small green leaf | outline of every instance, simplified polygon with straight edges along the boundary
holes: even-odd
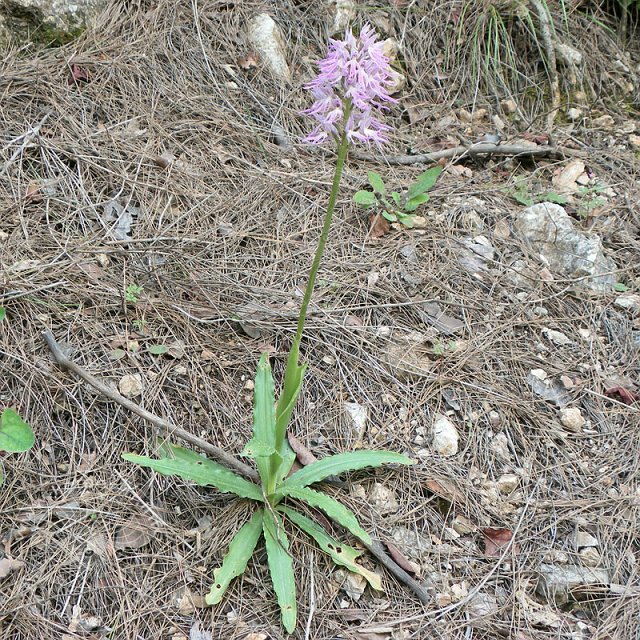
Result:
[[[35,436],[30,426],[25,422],[15,410],[7,408],[0,415],[0,451],[12,453],[16,453],[28,451],[33,445],[35,441]]]
[[[241,454],[243,456],[249,457],[254,459],[267,458],[275,453],[274,447],[270,444],[259,440],[254,436],[245,446]]]
[[[325,458],[306,466],[293,474],[284,481],[283,486],[291,486],[304,487],[322,480],[332,475],[338,475],[347,471],[352,471],[368,467],[376,467],[386,464],[396,464],[413,465],[414,461],[403,455],[394,452],[362,450],[339,454]]]
[[[302,500],[311,506],[319,508],[323,511],[332,519],[344,527],[358,538],[368,544],[372,543],[369,535],[359,524],[353,512],[339,502],[323,493],[304,487],[289,487],[282,485],[278,492],[282,495],[291,497]]]
[[[391,191],[391,196],[396,206],[400,206],[401,201],[401,197],[399,193],[397,191],[393,191],[392,193]]]
[[[373,188],[374,192],[383,195],[386,193],[386,188],[384,182],[382,178],[378,173],[372,171],[368,171],[368,180],[370,184]]]
[[[568,201],[567,197],[562,195],[555,192],[547,192],[536,198],[540,202],[547,202],[554,203],[562,205],[566,204]]]
[[[255,381],[253,417],[253,437],[244,449],[251,453],[243,453],[255,458],[261,480],[265,488],[270,487],[270,475],[272,462],[269,458],[276,450],[276,418],[274,385],[271,367],[269,363],[268,353],[263,353],[258,364]]]
[[[617,292],[625,292],[628,290],[626,285],[620,282],[618,282],[613,285],[613,290]]]
[[[416,210],[419,206],[429,201],[430,197],[427,193],[423,193],[425,194],[420,194],[408,200],[407,201],[404,206],[404,210],[407,212],[412,212]]]
[[[254,513],[252,517],[236,534],[231,542],[227,553],[224,557],[222,565],[214,571],[214,583],[205,598],[207,605],[216,605],[221,601],[231,581],[245,571],[248,561],[253,553],[263,529],[263,512],[261,508]]]
[[[126,351],[122,349],[113,349],[109,354],[109,358],[112,360],[119,360],[125,357],[126,355]]]
[[[276,443],[280,442],[284,442],[288,425],[296,403],[302,389],[303,381],[307,366],[307,364],[294,368],[289,386],[285,378],[284,388],[281,394],[276,407]],[[289,358],[295,357],[297,361],[297,355],[292,351]],[[289,363],[286,368],[289,369]]]
[[[369,191],[364,190],[360,190],[354,194],[353,199],[355,203],[364,207],[369,207],[375,205],[377,201],[375,194]]]
[[[534,201],[527,191],[516,191],[511,194],[514,199],[521,204],[525,206],[530,206],[534,204]]]
[[[317,523],[294,510],[284,506],[279,506],[277,510],[283,513],[297,526],[314,539],[323,551],[329,555],[336,564],[343,566],[353,572],[363,576],[376,591],[382,591],[382,585],[380,575],[361,566],[355,561],[362,553],[350,546],[337,541],[326,533]]]
[[[414,224],[413,215],[407,214],[401,212],[397,212],[397,216],[400,223],[402,223],[405,227],[409,228],[413,228]]]
[[[257,485],[235,474],[221,465],[201,456],[197,462],[190,454],[172,459],[167,458],[155,459],[128,453],[122,454],[123,459],[141,466],[150,468],[161,474],[171,476],[178,476],[186,480],[190,480],[204,486],[212,486],[222,493],[233,493],[241,497],[263,502],[262,491]]]
[[[420,174],[414,184],[409,187],[408,194],[408,199],[411,200],[416,196],[424,193],[430,190],[434,185],[443,169],[441,166],[436,166],[431,168]]]
[[[0,307],[0,321],[4,320],[4,319],[6,316],[6,310],[4,307]]]
[[[289,444],[286,438],[283,442],[282,447],[279,453],[280,462],[276,471],[276,486],[279,486],[288,475],[296,458],[296,454]]]
[[[293,569],[292,559],[288,552],[289,546],[288,540],[280,517],[274,513],[275,518],[265,510],[263,514],[263,528],[268,564],[274,589],[281,611],[282,623],[288,633],[295,631],[297,611],[295,577]]]
[[[160,344],[155,344],[157,345],[152,345],[148,347],[148,352],[152,354],[153,355],[161,355],[167,353],[169,349],[168,348],[167,346]]]
[[[392,222],[396,222],[397,218],[395,214],[390,212],[384,209],[381,213],[383,217]]]

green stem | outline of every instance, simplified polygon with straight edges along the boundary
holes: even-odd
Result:
[[[287,361],[284,379],[283,390],[279,400],[277,409],[276,446],[280,449],[285,439],[288,417],[284,417],[286,411],[295,395],[301,373],[299,365],[299,351],[309,303],[312,295],[317,274],[328,237],[330,229],[349,143],[345,132],[343,131],[339,140],[337,162],[327,208],[320,237],[310,271],[299,314],[296,331],[293,342]],[[345,123],[350,112],[350,105],[346,105]],[[275,472],[276,457],[271,463]]]
[[[327,209],[325,216],[322,230],[310,272],[299,314],[296,333],[294,339],[292,351],[298,352],[304,328],[308,306],[312,295],[317,274],[321,260],[329,234],[338,193],[343,169],[349,145],[346,135],[343,132],[338,148],[338,157]],[[298,361],[294,362],[297,366]]]

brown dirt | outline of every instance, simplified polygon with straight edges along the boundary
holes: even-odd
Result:
[[[0,528],[6,555],[26,564],[0,581],[0,635],[4,638],[187,638],[196,620],[216,638],[247,638],[251,632],[283,637],[263,555],[259,552],[221,606],[180,610],[175,601],[186,588],[197,597],[208,591],[213,570],[250,509],[240,500],[137,469],[120,458],[122,451],[153,452],[157,442],[154,429],[56,367],[40,335],[47,326],[81,366],[114,386],[128,373],[142,376],[142,406],[237,454],[250,436],[251,394],[247,387],[262,349],[271,348],[276,379],[280,381],[333,172],[334,158],[296,143],[309,125],[297,114],[309,101],[303,87],[324,47],[327,12],[321,3],[279,2],[272,15],[285,27],[295,86],[276,82],[263,67],[243,71],[237,61],[250,52],[243,25],[262,6],[257,3],[166,2],[115,4],[95,30],[63,49],[7,52],[0,62],[0,130],[3,164],[19,149],[0,181],[0,302],[8,311],[0,330],[0,406],[14,406],[33,425],[38,441],[30,453],[2,457],[6,480],[0,492]],[[521,208],[504,191],[518,175],[548,191],[556,161],[521,164],[498,158],[469,164],[470,175],[445,171],[424,211],[425,230],[392,230],[381,239],[369,240],[367,216],[350,201],[373,168],[390,184],[405,186],[425,167],[397,167],[381,158],[377,165],[349,161],[304,343],[304,359],[311,366],[292,429],[317,457],[364,446],[422,455],[414,468],[355,473],[350,483],[369,489],[376,481],[397,492],[399,512],[382,517],[355,492],[331,490],[358,513],[363,526],[382,539],[401,526],[421,534],[434,544],[421,569],[444,595],[456,584],[497,598],[497,608],[480,620],[468,606],[423,605],[386,573],[384,591],[350,603],[333,579],[330,563],[302,537],[294,538],[300,614],[296,637],[304,638],[311,599],[315,600],[309,638],[515,638],[584,637],[629,640],[640,626],[640,547],[638,539],[640,447],[639,408],[605,397],[605,389],[617,384],[638,390],[638,318],[612,305],[617,293],[587,294],[570,281],[533,279],[525,290],[511,278],[513,260],[526,258],[536,271],[543,267],[517,238],[495,234],[496,224]],[[640,289],[638,159],[617,130],[626,120],[640,123],[630,95],[613,104],[586,97],[585,115],[611,113],[619,127],[607,134],[586,121],[569,132],[561,117],[554,135],[560,145],[577,145],[594,174],[618,193],[601,212],[579,223],[600,235],[630,291]],[[455,78],[445,92],[432,81],[438,43],[434,13],[414,14],[400,1],[387,10],[390,32],[406,40],[408,85],[402,101],[430,109],[427,118],[411,123],[401,107],[390,118],[397,128],[388,155],[420,147],[457,98],[456,106],[497,108],[492,96],[470,92],[469,78]],[[596,590],[587,598],[557,608],[534,593],[539,567],[548,551],[565,551],[570,564],[582,563],[573,540],[579,528],[599,539],[600,564],[623,591]],[[556,407],[533,395],[526,381],[530,369],[573,379],[571,406],[579,407],[590,423],[577,434],[560,428]],[[456,515],[482,526],[510,529],[517,542],[505,559],[486,557],[480,532],[447,542],[445,537]],[[463,239],[483,233],[497,250],[489,269],[478,277],[462,269],[456,256]],[[388,365],[388,354],[409,331],[422,331],[422,375],[407,375]],[[450,459],[439,456],[428,445],[433,416],[447,411],[461,433],[460,451]],[[425,320],[424,302],[434,300],[464,324],[455,350],[438,351],[453,337],[437,333]],[[112,200],[135,210],[130,238],[118,239],[103,212]],[[536,94],[526,106],[539,120],[507,120],[508,136],[538,132],[545,115]],[[365,405],[371,414],[362,439],[352,432],[343,402]],[[518,473],[521,483],[513,495],[492,497],[487,488],[505,472]],[[126,526],[142,529],[141,547],[116,548]],[[151,356],[148,346],[184,344],[182,357]],[[543,336],[544,327],[564,331],[574,343],[557,348]],[[271,131],[275,119],[295,143],[290,151],[278,146]],[[503,461],[490,445],[497,432],[506,435],[511,459]],[[533,601],[559,616],[551,627],[534,619]],[[136,304],[125,301],[125,291],[131,283],[143,287]],[[531,64],[532,84],[542,87],[545,73]],[[97,615],[97,628],[85,631],[76,622]],[[471,195],[482,229],[468,214]],[[425,444],[415,444],[418,427],[426,427]],[[246,318],[252,304],[269,310]],[[578,329],[592,329],[594,339],[581,339]],[[116,347],[128,352],[120,360],[110,357]],[[463,124],[444,133],[466,135]],[[42,123],[36,135],[20,137]]]

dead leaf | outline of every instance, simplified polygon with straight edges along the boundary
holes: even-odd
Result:
[[[357,316],[353,315],[348,315],[345,317],[344,324],[345,327],[362,327],[364,324],[361,318]]]
[[[506,547],[510,542],[512,540],[513,534],[511,530],[503,528],[498,528],[486,527],[481,529],[481,531],[484,537],[485,547],[485,555],[488,557],[500,557],[503,553]],[[517,553],[517,547],[514,543],[512,547],[514,554]]]
[[[68,81],[69,85],[80,82],[90,82],[90,74],[87,68],[75,63],[71,63],[70,67],[71,75]]]
[[[0,578],[6,577],[12,572],[21,569],[24,565],[23,561],[13,559],[4,557],[6,558],[0,559]]]
[[[425,482],[425,484],[427,489],[439,497],[452,503],[455,502],[461,502],[461,497],[454,484],[449,481],[442,479],[432,479]]]
[[[636,392],[630,391],[625,388],[621,386],[612,386],[614,387],[607,388],[604,393],[608,397],[614,398],[618,397],[620,401],[627,405],[631,405],[632,404],[639,399],[639,395]]]
[[[237,63],[240,68],[246,71],[257,68],[260,63],[260,56],[256,51],[252,51],[247,54],[238,58]]]
[[[292,434],[288,433],[287,435],[288,441],[291,447],[296,454],[297,458],[301,465],[305,466],[317,461],[317,459],[305,445]]]
[[[149,532],[152,527],[152,521],[144,516],[134,516],[117,529],[114,545],[115,550],[133,549],[137,549],[147,545],[151,541],[152,536]]]
[[[389,554],[396,564],[409,573],[413,574],[417,572],[414,563],[410,562],[394,544],[387,540],[384,540],[385,544],[388,548]]]
[[[382,237],[389,232],[390,228],[390,222],[384,218],[381,214],[374,214],[369,217],[370,226],[368,236],[373,239],[377,239]]]
[[[440,331],[448,335],[453,334],[457,334],[463,331],[465,326],[464,322],[445,313],[437,302],[428,303],[424,302],[420,310],[425,312],[426,315],[421,314],[424,320],[435,327]]]

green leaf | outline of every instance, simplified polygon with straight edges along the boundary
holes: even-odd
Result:
[[[516,201],[525,206],[530,206],[534,204],[534,201],[530,194],[526,191],[514,191],[511,195]]]
[[[320,492],[304,487],[289,487],[282,485],[277,493],[302,500],[311,506],[319,508],[323,511],[333,520],[337,522],[358,538],[368,544],[372,543],[369,535],[359,524],[353,512],[336,500]]]
[[[394,202],[397,206],[400,206],[401,200],[400,194],[396,191],[391,192],[391,196]]]
[[[11,453],[15,453],[28,451],[33,445],[35,441],[35,436],[30,426],[25,422],[15,410],[7,408],[0,415],[0,451],[5,451]]]
[[[269,486],[270,475],[272,462],[269,458],[277,449],[276,430],[276,418],[274,385],[272,373],[267,352],[262,354],[258,364],[255,381],[253,419],[253,432],[254,436],[246,446],[245,451],[249,450],[251,457],[255,457],[260,477],[265,488]]]
[[[408,200],[407,201],[404,206],[404,210],[407,212],[411,212],[416,210],[419,206],[429,201],[430,197],[427,193],[423,193],[425,194],[420,194]]]
[[[625,292],[628,290],[626,285],[620,282],[618,282],[613,285],[613,290],[617,292]]]
[[[119,360],[125,357],[126,355],[126,351],[122,349],[118,348],[113,350],[109,353],[109,358],[112,360]]]
[[[240,455],[255,459],[259,465],[259,458],[267,458],[274,454],[276,451],[272,445],[259,440],[254,436],[245,446]]]
[[[171,476],[178,476],[186,480],[191,480],[202,486],[212,486],[222,493],[233,493],[241,497],[259,501],[263,501],[262,491],[257,485],[239,476],[221,465],[201,456],[195,461],[195,452],[185,453],[189,450],[182,450],[182,455],[173,459],[166,458],[155,459],[128,453],[122,454],[123,459],[141,466],[150,468],[161,474]]]
[[[286,437],[282,445],[281,451],[279,452],[280,462],[276,471],[276,486],[280,485],[282,482],[288,475],[296,458],[296,454],[289,444]]]
[[[368,171],[368,180],[370,184],[373,188],[374,192],[382,195],[386,195],[386,188],[384,182],[382,178],[378,173],[372,171]]]
[[[244,573],[248,562],[255,549],[263,528],[263,512],[262,508],[254,513],[252,517],[236,534],[231,542],[227,553],[224,557],[222,565],[214,571],[214,583],[205,598],[207,605],[216,605],[221,601],[229,585],[234,578]]]
[[[354,194],[353,200],[357,204],[364,207],[369,207],[375,205],[377,201],[375,194],[369,191],[364,190],[360,190]]]
[[[297,611],[295,579],[291,557],[288,552],[289,544],[281,518],[274,513],[275,518],[265,510],[263,514],[263,528],[268,564],[274,589],[281,611],[282,623],[288,633],[295,631]]]
[[[362,553],[350,546],[337,541],[325,532],[317,523],[294,510],[281,505],[277,510],[282,512],[297,526],[314,539],[323,551],[329,555],[336,564],[343,566],[353,572],[363,576],[376,591],[382,591],[382,585],[380,575],[361,566],[355,561]]]
[[[4,319],[6,316],[6,310],[4,307],[0,307],[0,321],[4,320]]]
[[[536,198],[541,202],[549,202],[558,204],[563,205],[567,203],[568,201],[567,197],[562,195],[555,192],[547,192]]]
[[[413,215],[400,212],[397,212],[397,216],[400,223],[402,223],[405,227],[409,228],[413,228],[414,224]]]
[[[434,185],[443,169],[441,166],[436,166],[431,168],[420,174],[414,184],[409,187],[408,194],[408,199],[411,200],[416,196],[424,193],[430,190]]]
[[[164,354],[168,352],[168,347],[164,345],[158,344],[156,345],[152,345],[148,348],[148,352],[152,354],[153,355],[160,355]]]
[[[290,380],[285,379],[284,387],[277,404],[276,409],[276,444],[284,442],[286,433],[294,407],[301,392],[305,371],[306,373],[307,364],[301,366],[297,365],[293,372]],[[298,356],[292,351],[288,357],[297,359]],[[289,363],[286,368],[289,369]]]
[[[403,455],[394,452],[363,450],[339,454],[325,458],[304,467],[287,478],[282,486],[291,486],[304,487],[322,480],[332,475],[338,475],[347,471],[352,471],[368,467],[376,467],[386,464],[397,464],[412,465],[414,461]]]
[[[397,218],[395,214],[393,213],[388,212],[387,210],[383,210],[381,213],[383,217],[392,222],[396,222]]]

